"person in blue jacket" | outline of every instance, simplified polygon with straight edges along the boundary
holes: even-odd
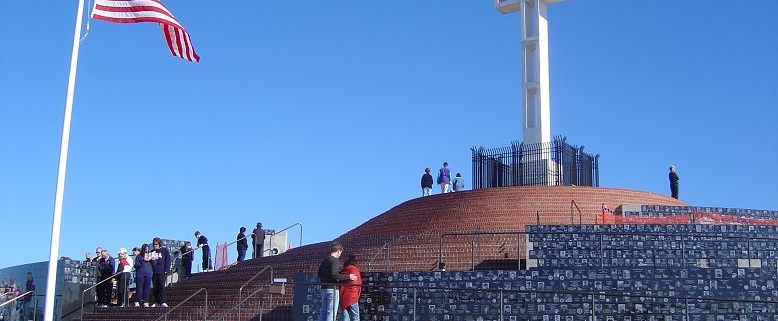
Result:
[[[151,280],[153,275],[153,271],[151,259],[151,255],[148,244],[143,244],[137,253],[134,262],[134,267],[136,271],[136,300],[135,307],[142,305],[145,307],[149,306],[148,301],[149,293],[151,290]]]
[[[171,256],[169,250],[163,246],[162,241],[158,236],[153,239],[152,264],[153,274],[152,279],[155,303],[151,306],[154,307],[158,306],[167,307],[165,290],[167,278],[167,276],[170,272],[172,264]]]

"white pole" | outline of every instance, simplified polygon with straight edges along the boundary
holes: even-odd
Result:
[[[57,268],[60,236],[61,220],[63,201],[70,131],[73,100],[79,50],[81,29],[84,7],[84,0],[79,0],[75,27],[68,83],[61,141],[59,163],[55,194],[55,199],[51,239],[45,302],[45,308],[44,321],[53,321],[55,294],[57,282]]]

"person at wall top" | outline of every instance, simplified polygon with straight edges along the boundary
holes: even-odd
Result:
[[[360,321],[359,305],[358,303],[362,290],[361,286],[362,282],[360,271],[356,265],[356,256],[352,255],[349,255],[344,264],[340,273],[346,275],[356,275],[356,280],[347,280],[340,288],[340,313],[343,317],[342,321]]]
[[[180,274],[181,277],[184,278],[191,276],[192,264],[194,259],[194,255],[193,250],[189,241],[185,241],[183,245],[180,250],[182,257],[181,259],[182,263],[182,271]]]
[[[678,199],[679,198],[678,193],[679,195],[678,189],[679,185],[678,184],[679,178],[676,172],[675,171],[675,166],[671,165],[669,169],[669,179],[670,183],[671,195],[673,198]]]
[[[439,171],[439,174],[437,179],[437,183],[440,185],[442,194],[443,193],[447,193],[449,192],[450,182],[450,171],[448,167],[448,163],[444,161],[443,166]]]
[[[457,192],[458,191],[463,191],[464,189],[464,179],[462,178],[460,173],[457,173],[455,179],[452,181],[453,191]]]
[[[245,227],[241,227],[238,234],[236,238],[237,243],[236,244],[238,255],[237,261],[239,262],[244,260],[245,258],[248,247],[248,243],[245,235],[246,229]]]
[[[330,253],[321,263],[318,270],[318,275],[321,283],[321,303],[322,311],[317,321],[336,321],[336,313],[339,306],[339,291],[337,283],[349,280],[356,280],[357,277],[353,274],[340,274],[342,267],[339,259],[343,251],[342,244],[335,242],[330,245]]]
[[[431,171],[429,167],[428,167],[426,168],[425,169],[425,174],[422,175],[421,180],[422,196],[427,196],[431,195],[432,192],[433,178],[429,171]]]
[[[202,267],[203,271],[208,271],[212,269],[210,263],[210,249],[208,243],[208,239],[197,230],[194,235],[197,240],[197,247],[202,249]]]
[[[258,222],[255,229],[253,231],[251,236],[252,238],[253,251],[252,258],[260,258],[264,256],[264,248],[265,232],[262,227],[262,223]]]

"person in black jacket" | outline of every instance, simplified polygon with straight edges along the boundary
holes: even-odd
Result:
[[[239,262],[244,260],[245,258],[248,247],[248,243],[245,235],[246,229],[245,227],[241,227],[240,230],[239,234],[237,236],[237,244],[236,244],[238,255],[237,261]]]
[[[98,282],[104,281],[97,286],[98,307],[107,307],[110,303],[112,295],[112,282],[109,280],[114,273],[115,269],[114,259],[110,255],[107,250],[103,249],[101,251],[101,256],[97,262]]]
[[[25,286],[25,293],[27,293],[24,298],[23,299],[22,316],[22,320],[32,319],[30,312],[32,307],[31,304],[32,299],[35,294],[35,286],[33,280],[33,276],[31,272],[27,272],[26,275],[27,280]],[[29,293],[28,292],[32,291],[34,293]]]
[[[196,231],[194,236],[197,238],[197,247],[202,249],[202,267],[203,271],[208,271],[212,270],[210,256],[210,248],[208,244],[208,240],[207,237],[201,234],[200,231]]]
[[[429,171],[431,171],[429,167],[427,167],[421,179],[422,196],[427,196],[431,195],[433,182],[433,178]]]
[[[671,165],[669,169],[670,170],[669,175],[670,186],[671,192],[671,196],[676,199],[680,198],[679,197],[678,186],[679,177],[675,171],[675,166]]]
[[[180,250],[182,256],[181,258],[182,264],[182,268],[180,274],[181,278],[187,278],[191,275],[192,265],[194,258],[194,252],[189,241],[185,241],[183,245]]]
[[[321,285],[321,303],[322,311],[317,321],[335,321],[339,303],[339,290],[336,284],[348,280],[352,281],[357,279],[356,274],[339,274],[343,267],[338,258],[342,255],[343,249],[341,243],[335,242],[330,245],[330,254],[322,261],[318,270],[318,275]]]
[[[154,298],[155,302],[152,307],[160,306],[163,307],[169,307],[166,303],[166,295],[165,291],[167,276],[170,272],[172,265],[172,259],[169,250],[163,246],[161,239],[158,237],[153,238],[153,251],[152,268],[153,272],[152,279]]]

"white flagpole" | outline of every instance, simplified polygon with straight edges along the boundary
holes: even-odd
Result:
[[[60,236],[61,220],[66,172],[72,110],[77,66],[84,7],[84,0],[79,0],[75,27],[69,74],[60,150],[59,165],[56,186],[49,262],[46,291],[44,321],[54,321],[54,305],[57,281],[57,270]]]

